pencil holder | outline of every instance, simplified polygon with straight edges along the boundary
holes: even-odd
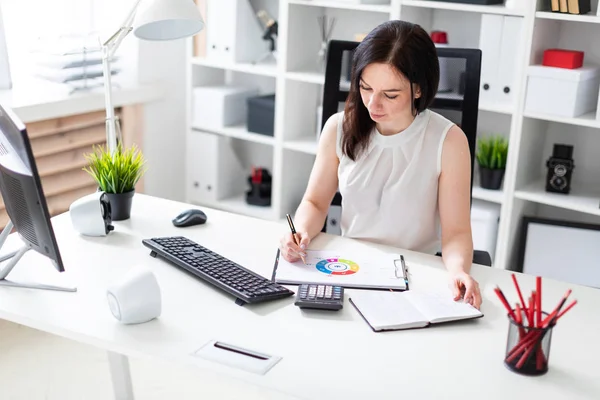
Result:
[[[517,322],[508,314],[509,324],[506,351],[504,362],[508,369],[520,374],[533,376],[545,374],[548,370],[548,365],[550,353],[551,340],[553,325],[545,327],[541,324],[532,324],[528,323],[537,317],[533,312],[528,316],[526,312],[521,312],[518,316],[515,309],[513,312],[517,318]],[[547,313],[542,312],[541,321],[547,318]]]

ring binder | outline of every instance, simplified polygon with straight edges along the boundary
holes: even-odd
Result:
[[[395,259],[394,261],[395,273],[396,278],[400,279],[404,279],[406,287],[406,290],[409,290],[408,273],[408,271],[405,262],[404,257],[401,255],[399,259]],[[401,261],[402,276],[398,276],[398,268],[396,263],[397,261]]]

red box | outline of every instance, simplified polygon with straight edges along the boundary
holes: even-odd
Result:
[[[570,69],[576,69],[582,67],[583,63],[584,56],[584,52],[580,51],[560,49],[548,49],[544,51],[542,65],[547,66],[563,68]]]

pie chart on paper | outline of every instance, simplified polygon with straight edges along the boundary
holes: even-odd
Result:
[[[319,261],[315,266],[317,270],[325,274],[332,275],[350,275],[356,273],[359,269],[359,265],[356,263],[350,260],[339,258],[330,258]]]

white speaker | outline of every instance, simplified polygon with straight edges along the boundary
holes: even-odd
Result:
[[[162,309],[161,291],[155,276],[149,269],[139,266],[135,266],[120,279],[112,284],[107,290],[107,297],[109,309],[114,317],[120,322],[124,324],[137,324],[147,322],[160,316]]]
[[[74,228],[83,235],[90,236],[105,236],[115,228],[111,225],[112,219],[110,202],[107,195],[103,192],[96,192],[78,199],[72,203],[69,210],[72,223]]]

